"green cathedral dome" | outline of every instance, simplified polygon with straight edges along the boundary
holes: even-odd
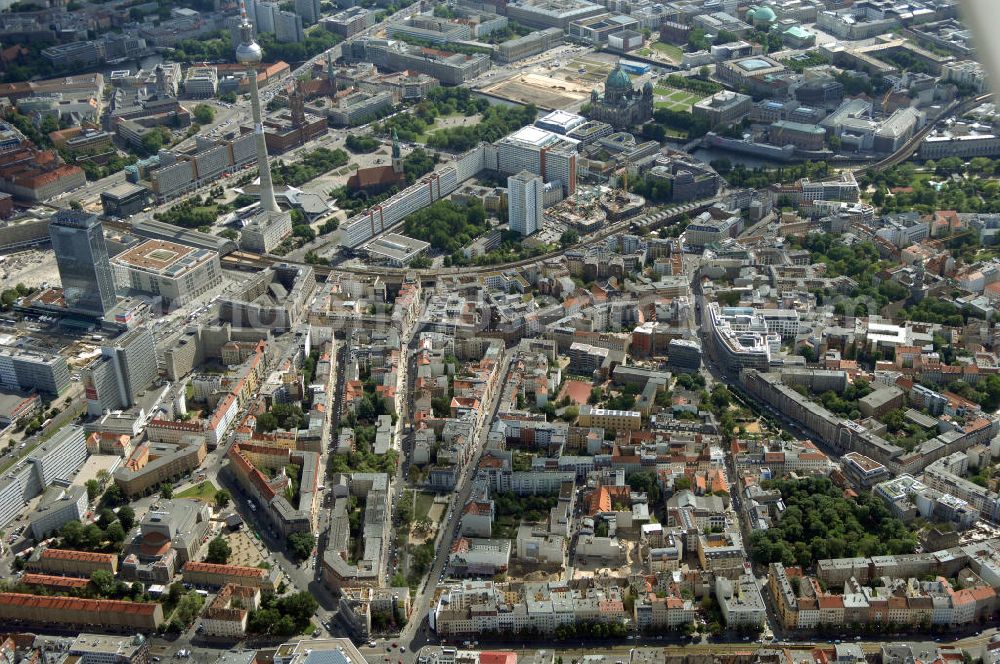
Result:
[[[605,87],[605,92],[614,90],[621,91],[631,90],[632,86],[631,80],[627,73],[622,69],[620,65],[617,65],[609,74],[606,80]]]

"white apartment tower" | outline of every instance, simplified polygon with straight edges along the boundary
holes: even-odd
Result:
[[[542,224],[543,206],[543,194],[544,184],[541,176],[523,170],[516,174],[508,177],[508,208],[510,229],[524,236],[530,235],[537,231]]]

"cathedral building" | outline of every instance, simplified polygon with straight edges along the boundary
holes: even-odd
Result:
[[[591,92],[589,119],[608,123],[617,129],[625,129],[642,124],[653,118],[653,85],[649,82],[645,83],[642,89],[633,88],[630,76],[617,64],[606,79],[604,95],[599,95],[596,89]]]

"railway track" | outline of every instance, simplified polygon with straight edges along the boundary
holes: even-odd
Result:
[[[953,102],[940,113],[933,121],[929,122],[900,148],[892,154],[874,163],[865,165],[853,170],[856,175],[871,172],[878,172],[897,165],[911,158],[918,149],[920,144],[934,128],[938,119],[953,114],[962,114],[981,104],[990,100],[993,95],[989,93],[961,102]]]
[[[317,278],[324,280],[332,273],[341,272],[362,275],[376,275],[400,280],[406,275],[417,274],[424,282],[433,282],[442,277],[487,274],[525,267],[565,255],[569,251],[585,248],[636,225],[645,230],[651,230],[685,213],[699,211],[716,202],[718,197],[701,202],[673,207],[632,220],[623,220],[610,225],[576,245],[560,249],[530,258],[497,265],[420,269],[373,266],[328,265],[313,265]],[[894,153],[874,163],[861,166],[852,170],[857,175],[873,172],[878,172],[897,165],[911,158],[921,143],[933,129],[936,123],[936,119],[922,128]],[[272,256],[262,255],[245,252],[233,252],[222,259],[227,268],[259,270],[281,262],[304,265],[308,263]],[[940,118],[955,113],[961,114],[991,99],[993,94],[986,94],[961,102],[953,102],[936,117]],[[109,227],[127,231],[132,229],[127,223],[105,221]]]

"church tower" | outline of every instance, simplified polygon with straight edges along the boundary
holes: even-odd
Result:
[[[403,174],[403,162],[401,157],[401,153],[398,136],[394,127],[392,135],[391,162],[394,173],[399,174]]]
[[[326,57],[326,75],[329,85],[331,93],[331,96],[335,95],[337,91],[337,83],[336,70],[334,66],[334,59],[331,52],[327,52]]]

